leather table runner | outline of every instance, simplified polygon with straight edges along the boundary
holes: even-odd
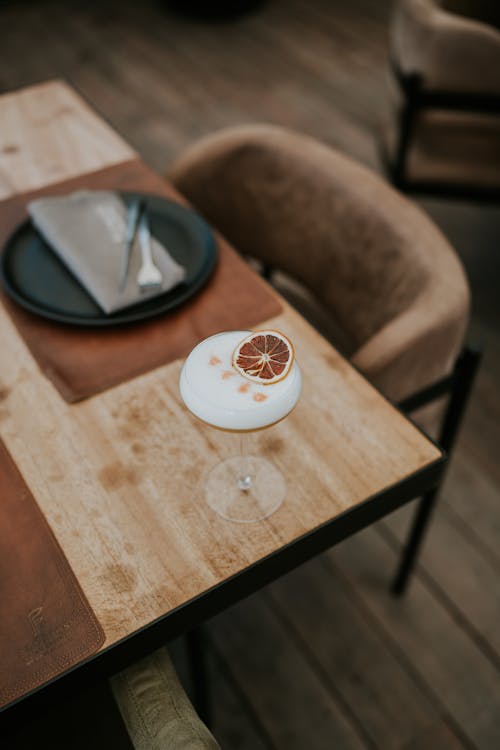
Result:
[[[103,643],[105,636],[48,524],[3,443],[0,441],[0,658],[2,666],[0,677],[0,706],[7,704],[97,651]]]
[[[268,287],[221,237],[216,235],[219,255],[217,267],[207,285],[188,302],[176,310],[143,323],[103,330],[74,328],[47,321],[22,309],[2,292],[1,298],[18,330],[44,373],[54,384],[66,401],[75,402],[93,395],[187,354],[201,339],[223,330],[250,328],[280,313],[281,307],[279,300]],[[17,225],[26,217],[26,204],[36,196],[64,194],[82,188],[142,191],[159,195],[185,203],[184,199],[170,186],[138,159],[130,161],[4,201],[0,205],[0,247]]]

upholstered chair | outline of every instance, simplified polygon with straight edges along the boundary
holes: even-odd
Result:
[[[400,84],[403,98],[396,141],[390,145],[392,174],[396,183],[411,189],[420,187],[433,192],[482,195],[496,197],[500,194],[500,3],[496,0],[397,0],[390,35],[390,54],[393,67]]]
[[[165,649],[161,649],[151,656],[141,660],[112,678],[111,687],[130,738],[135,750],[220,750],[219,745],[198,716],[179,682],[176,672]]]
[[[334,320],[341,348],[365,376],[397,403],[451,370],[462,345],[469,310],[469,291],[461,263],[443,235],[419,209],[383,182],[379,177],[351,159],[307,137],[277,127],[253,125],[229,129],[203,139],[183,154],[168,174],[179,190],[239,251],[283,272],[306,286]]]
[[[407,200],[371,171],[318,141],[278,127],[263,125],[247,125],[228,129],[202,139],[180,156],[167,175],[180,191],[242,254],[258,260],[267,269],[278,269],[309,292],[309,302],[319,303],[328,320],[327,330],[332,340],[360,371],[392,400],[412,410],[453,389],[442,431],[444,447],[450,451],[477,361],[474,356],[465,359],[465,376],[456,361],[462,346],[469,313],[469,289],[461,263],[443,234],[417,206]],[[420,523],[417,544],[411,544],[411,552],[395,590],[402,593],[425,524]]]

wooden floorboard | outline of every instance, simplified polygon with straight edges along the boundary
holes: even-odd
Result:
[[[210,623],[209,632],[219,650],[223,651],[232,672],[260,716],[267,732],[277,748],[302,749],[305,745],[312,750],[330,749],[334,743],[335,748],[358,750],[367,746],[356,724],[346,712],[333,691],[329,690],[316,672],[312,669],[306,657],[290,637],[287,629],[267,605],[263,596],[253,596],[229,612],[217,617]]]
[[[484,554],[474,538],[467,535],[467,529],[460,526],[452,515],[445,510],[434,517],[433,532],[427,538],[421,560],[421,571],[435,587],[441,598],[447,602],[456,615],[470,630],[482,644],[485,652],[500,669],[500,629],[498,625],[498,614],[500,610],[500,588],[498,584],[500,571]],[[411,516],[409,507],[402,512],[395,513],[382,526],[388,533],[390,542],[404,541]],[[459,567],[450,557],[450,550],[460,550],[460,563]],[[394,547],[399,550],[399,544]]]
[[[500,207],[419,197],[419,204],[431,215],[456,248],[465,265],[474,293],[470,337],[483,343],[485,355],[453,463],[415,577],[405,600],[394,600],[386,593],[409,518],[408,510],[354,538],[211,622],[209,656],[215,711],[215,731],[223,748],[266,750],[285,748],[437,748],[495,750],[500,746],[500,585],[500,388],[500,252]],[[160,172],[194,139],[222,127],[246,122],[265,121],[296,128],[348,153],[379,171],[378,137],[390,114],[387,44],[391,0],[268,0],[258,12],[229,23],[201,23],[170,13],[161,0],[98,0],[69,4],[60,0],[0,3],[0,92],[57,76],[65,78]],[[182,646],[176,644],[174,657],[189,688]]]
[[[357,592],[362,602],[376,618],[385,635],[388,647],[393,648],[399,659],[447,717],[463,740],[471,746],[492,749],[497,746],[500,729],[500,698],[498,670],[441,602],[432,589],[417,575],[412,582],[411,593],[403,600],[393,598],[387,592],[387,572],[395,567],[397,556],[392,546],[385,541],[377,528],[372,527],[331,551],[327,556],[344,576],[347,583]],[[451,554],[459,555],[461,550],[452,550],[447,565],[452,562]]]
[[[223,746],[238,748],[242,750],[273,750],[277,747],[255,709],[244,688],[232,670],[224,649],[219,650],[212,643],[208,650],[208,667],[210,678],[210,686],[211,704],[214,710],[214,719],[212,728],[215,736]],[[220,706],[224,706],[224,710],[219,710]]]
[[[366,608],[359,606],[358,598],[353,598],[350,589],[334,567],[325,565],[323,560],[317,559],[269,587],[267,596],[279,613],[282,621],[295,636],[298,643],[331,690],[341,695],[345,704],[352,712],[374,747],[394,748],[427,746],[431,735],[446,736],[449,748],[460,747],[460,742],[433,703],[387,646],[383,635],[374,625],[374,620]]]

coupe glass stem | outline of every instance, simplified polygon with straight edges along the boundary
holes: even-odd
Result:
[[[240,437],[240,452],[242,459],[242,467],[237,481],[239,489],[244,492],[248,492],[252,486],[252,478],[249,472],[248,459],[248,436],[243,432]]]

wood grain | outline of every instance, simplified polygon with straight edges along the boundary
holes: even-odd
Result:
[[[285,628],[279,620],[266,606],[262,598],[255,595],[239,605],[239,618],[217,617],[210,624],[210,631],[217,649],[225,651],[231,662],[231,667],[242,682],[247,679],[258,688],[255,693],[257,709],[266,717],[265,730],[275,747],[290,750],[332,750],[360,750],[365,747],[362,737],[342,708],[338,706],[318,674],[311,671],[303,653],[285,638]],[[290,704],[299,707],[292,713],[289,709]],[[249,648],[250,643],[258,643],[258,648]]]
[[[326,554],[326,559],[340,571],[349,585],[357,590],[364,604],[376,621],[377,625],[386,635],[390,647],[400,653],[406,663],[405,655],[411,654],[411,671],[425,687],[438,709],[451,720],[466,746],[487,750],[497,747],[500,734],[500,696],[498,671],[478,647],[456,623],[454,616],[445,609],[433,605],[433,594],[421,580],[413,580],[411,597],[404,601],[398,601],[382,595],[386,585],[384,571],[396,564],[397,552],[387,545],[373,527],[357,534],[349,544],[340,545]],[[390,629],[386,624],[390,618]]]
[[[376,147],[380,122],[389,117],[387,61],[388,26],[392,0],[353,0],[333,3],[329,0],[273,0],[235,23],[214,24],[192,23],[169,12],[169,5],[155,0],[66,3],[61,0],[46,0],[42,3],[1,3],[0,90],[5,91],[63,74],[159,173],[193,140],[226,125],[264,121],[297,128],[380,170]],[[450,576],[469,581],[468,554],[461,550],[471,545],[500,572],[500,521],[498,449],[500,442],[500,306],[498,302],[500,208],[462,202],[418,199],[461,255],[470,279],[474,301],[471,340],[482,342],[486,354],[476,383],[459,444],[419,565],[405,602],[393,602],[386,592],[399,550],[378,525],[369,545],[360,549],[357,536],[338,547],[352,552],[342,570],[336,565],[334,579],[322,579],[323,597],[309,616],[314,625],[306,650],[290,627],[259,630],[286,660],[287,648],[303,651],[303,669],[315,672],[318,660],[328,665],[357,652],[366,656],[368,645],[377,652],[369,657],[378,662],[376,674],[388,675],[380,689],[386,692],[380,718],[372,717],[379,707],[361,673],[350,709],[361,726],[377,720],[364,747],[387,749],[395,738],[388,721],[386,737],[380,729],[393,701],[399,707],[412,689],[425,693],[443,719],[443,725],[432,724],[427,731],[407,715],[415,733],[405,748],[498,748],[498,705],[489,703],[488,691],[498,694],[498,685],[484,677],[492,662],[484,638],[477,638],[478,610],[470,623],[469,585],[445,590]],[[271,706],[261,699],[257,670],[221,638],[216,653],[224,663],[223,673],[211,662],[210,677],[217,735],[222,747],[280,750],[284,745],[270,738],[281,736]],[[62,713],[57,706],[55,723],[41,738],[37,726],[25,748],[48,744],[66,750],[69,738],[81,748],[86,743],[74,734],[82,725],[76,709],[69,714],[67,738],[60,732]],[[335,639],[336,617],[350,618],[342,597],[336,611],[339,575],[367,631],[376,632],[377,642],[354,628],[342,627],[342,637]],[[282,609],[297,612],[305,586],[315,589],[317,565],[292,574]],[[243,602],[217,617],[216,628],[226,620],[237,629],[247,611]],[[287,693],[289,714],[306,712],[312,697]],[[257,654],[260,643],[250,628],[239,650]],[[476,580],[476,595],[493,600],[498,586]],[[441,515],[457,530],[452,548],[446,548],[448,535],[441,537]],[[298,734],[306,748],[314,728],[305,719]],[[409,677],[406,689],[400,679],[391,680],[395,660]],[[317,625],[331,625],[332,641],[315,637]],[[469,709],[470,693],[476,689],[482,697],[482,707]],[[335,686],[338,670],[327,684],[333,702],[339,703]],[[449,660],[461,663],[465,651],[464,669],[457,680]],[[430,546],[441,547],[442,554],[427,566]],[[331,320],[314,316],[328,335]],[[401,634],[401,610],[409,610],[404,622],[405,638]],[[324,744],[331,748],[332,739],[327,726]],[[269,606],[263,591],[263,623]],[[43,46],[43,54],[23,54]],[[476,730],[476,717],[481,716],[481,735]],[[290,669],[289,680],[299,679]]]
[[[288,335],[295,343],[304,376],[304,393],[296,410],[285,422],[254,437],[256,450],[272,458],[287,476],[288,495],[282,508],[266,522],[245,529],[216,517],[203,501],[203,481],[206,473],[218,459],[237,451],[232,437],[196,423],[181,403],[178,390],[181,361],[157,369],[83,403],[68,407],[43,377],[4,310],[0,316],[3,401],[1,431],[6,444],[56,534],[104,630],[109,645],[310,530],[435,460],[439,451],[373,389],[318,333],[284,302],[284,312],[268,322]],[[59,84],[49,84],[58,98]]]
[[[18,466],[53,528],[106,633],[108,644],[131,632],[318,525],[349,508],[437,458],[438,451],[355,372],[352,368],[289,307],[284,314],[268,322],[294,340],[304,374],[304,392],[296,411],[283,423],[255,437],[255,449],[270,457],[288,474],[287,503],[267,522],[245,529],[217,518],[203,502],[203,476],[218,459],[237,451],[232,437],[199,424],[186,411],[178,394],[179,360],[77,405],[67,406],[41,374],[4,312],[0,324],[0,347],[6,358],[2,371],[3,402],[2,435]]]
[[[0,99],[0,200],[4,199],[133,158],[135,153],[102,119],[96,116],[88,105],[63,81],[52,81],[26,88],[21,91],[3,95]]]
[[[321,676],[333,692],[340,695],[345,706],[349,707],[368,740],[376,747],[392,748],[417,747],[416,738],[425,738],[428,743],[432,735],[446,736],[448,750],[459,747],[457,740],[449,732],[441,715],[420,686],[416,685],[387,643],[374,622],[360,606],[357,595],[333,565],[326,565],[324,558],[316,558],[293,573],[271,584],[266,595],[282,621],[295,636]],[[301,597],[293,596],[293,592],[301,591]]]

